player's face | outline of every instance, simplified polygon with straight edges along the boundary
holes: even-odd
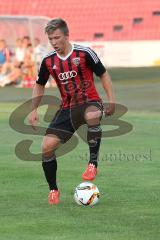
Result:
[[[67,44],[68,40],[68,36],[64,35],[64,34],[60,29],[56,29],[53,33],[49,34],[48,33],[48,38],[52,46],[56,51],[57,53],[61,54],[65,53],[65,51]]]

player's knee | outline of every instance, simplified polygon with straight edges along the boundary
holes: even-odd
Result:
[[[101,112],[99,111],[95,112],[90,112],[86,114],[86,120],[87,124],[91,126],[92,125],[98,125],[100,122]]]
[[[88,125],[98,125],[100,123],[101,113],[102,115],[101,111],[97,108],[98,107],[92,106],[92,108],[88,108],[86,112],[85,113],[85,118]]]
[[[45,137],[42,143],[41,150],[42,148],[42,154],[48,157],[49,156],[53,155],[54,152],[57,148],[60,142],[59,139],[55,138]]]
[[[42,153],[45,154],[47,153],[52,149],[50,145],[45,142],[46,143],[43,142],[41,146]]]

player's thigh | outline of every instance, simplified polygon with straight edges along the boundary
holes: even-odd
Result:
[[[52,152],[58,148],[60,144],[61,141],[60,141],[59,137],[53,134],[48,134],[44,136],[42,143],[42,153]]]
[[[100,122],[102,115],[102,110],[98,107],[94,105],[91,105],[87,107],[85,111],[84,116],[85,120],[88,125],[98,125]]]

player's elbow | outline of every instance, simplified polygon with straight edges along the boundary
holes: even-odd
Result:
[[[107,82],[111,82],[111,78],[107,71],[104,73],[103,74],[100,78],[102,82],[103,83]]]

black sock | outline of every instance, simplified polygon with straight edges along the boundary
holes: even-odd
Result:
[[[88,126],[88,130],[87,137],[90,153],[90,158],[89,163],[91,163],[95,165],[97,168],[98,164],[98,158],[100,145],[101,141],[102,131],[100,125],[97,125],[93,126]]]
[[[57,163],[55,156],[54,156],[49,159],[46,159],[43,155],[42,160],[42,165],[46,179],[48,183],[50,191],[51,190],[55,190],[59,189],[57,187],[56,179]]]

